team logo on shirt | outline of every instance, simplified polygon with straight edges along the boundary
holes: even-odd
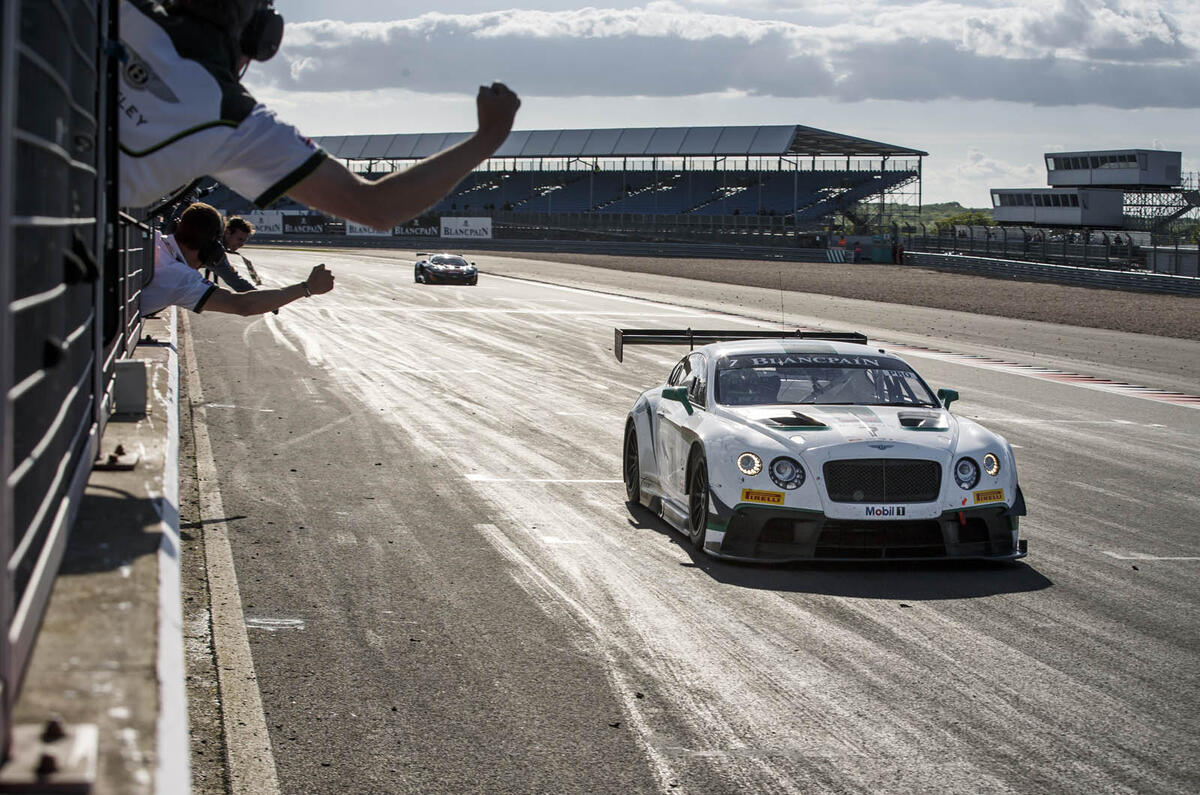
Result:
[[[165,102],[176,104],[180,101],[170,88],[157,74],[144,59],[139,56],[133,49],[126,44],[125,48],[128,58],[123,73],[126,83],[133,89],[139,91],[148,91],[157,98]]]

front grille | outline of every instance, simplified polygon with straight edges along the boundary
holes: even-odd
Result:
[[[940,491],[942,467],[937,461],[900,459],[852,459],[826,462],[823,468],[827,492],[831,501],[850,503],[915,503],[936,501]]]
[[[940,526],[936,520],[918,521],[887,521],[873,522],[837,521],[826,521],[817,541],[814,556],[820,558],[893,558],[938,557],[945,556],[946,550]]]

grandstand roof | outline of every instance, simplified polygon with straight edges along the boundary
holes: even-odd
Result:
[[[927,152],[799,125],[627,128],[513,131],[492,157],[498,158],[624,157],[858,156],[928,156]],[[348,160],[406,160],[423,158],[465,140],[471,133],[444,133],[329,136],[314,138],[315,142],[336,158]]]

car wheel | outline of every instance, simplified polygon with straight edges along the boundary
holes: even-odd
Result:
[[[706,459],[703,453],[699,453],[694,458],[692,462],[688,480],[688,519],[689,537],[693,545],[698,549],[702,549],[706,533],[708,516],[709,488]]]
[[[628,502],[633,503],[640,503],[640,465],[637,434],[635,424],[631,420],[627,425],[624,442],[623,463],[623,476]]]
[[[477,285],[478,279],[477,277],[473,277],[468,283],[471,287]]]
[[[419,270],[414,270],[414,282],[419,283],[417,284],[423,283],[423,273]]]

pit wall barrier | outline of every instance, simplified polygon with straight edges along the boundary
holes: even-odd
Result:
[[[12,751],[14,709],[55,578],[113,404],[116,373],[138,340],[142,324],[137,311],[140,290],[153,271],[147,230],[131,216],[119,212],[117,202],[117,51],[107,44],[117,39],[117,0],[28,0],[0,5],[0,396],[0,556],[0,608],[5,630],[0,639],[0,752]]]

